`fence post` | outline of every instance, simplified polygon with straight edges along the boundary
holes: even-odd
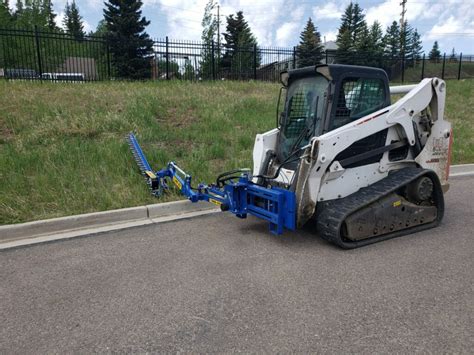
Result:
[[[215,57],[214,59],[215,54],[215,50],[214,41],[212,41],[211,48],[211,57],[212,75],[212,80],[214,80],[216,79],[215,66]]]
[[[41,53],[40,48],[39,35],[36,24],[34,27],[34,31],[36,48],[38,64],[38,68],[40,79],[41,81],[43,72],[42,68]]]
[[[425,61],[425,54],[423,54],[422,63],[421,78],[422,81],[424,78]]]
[[[446,54],[445,52],[443,56],[442,71],[442,78],[444,81],[445,69]]]
[[[457,79],[460,80],[461,73],[462,53],[461,51],[459,59],[458,74]]]
[[[293,50],[293,68],[291,69],[295,69],[296,67],[296,48],[294,45]]]
[[[166,55],[166,80],[169,80],[169,40],[167,35],[166,37],[166,49],[165,47]]]
[[[110,81],[111,77],[111,71],[110,54],[110,50],[108,40],[106,40],[106,48],[107,66],[107,72],[108,78]]]
[[[253,76],[255,81],[257,78],[257,46],[258,45],[254,44],[253,53],[253,67],[254,71]]]
[[[325,64],[328,64],[328,53],[326,48],[325,51]]]

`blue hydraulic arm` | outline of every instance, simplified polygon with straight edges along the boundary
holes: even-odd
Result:
[[[126,137],[134,157],[152,192],[156,196],[160,196],[164,190],[168,188],[167,180],[171,180],[181,193],[192,202],[207,201],[219,206],[224,211],[229,211],[241,218],[246,218],[250,214],[269,222],[271,232],[275,234],[281,234],[284,228],[292,230],[296,229],[296,201],[294,192],[275,187],[266,188],[251,182],[248,171],[242,174],[237,181],[229,180],[222,186],[202,184],[192,188],[191,182],[192,178],[173,162],[168,163],[167,167],[154,173],[146,158],[133,133],[131,133]]]

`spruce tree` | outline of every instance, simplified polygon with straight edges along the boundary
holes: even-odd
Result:
[[[439,62],[441,58],[441,53],[439,49],[439,46],[437,41],[435,41],[431,50],[429,53],[429,59],[433,62]]]
[[[351,33],[352,31],[352,38],[355,44],[356,43],[357,43],[365,30],[367,29],[367,25],[365,20],[365,16],[362,9],[359,5],[358,3],[355,3],[353,7],[352,28]]]
[[[372,25],[370,29],[370,35],[371,41],[373,48],[374,53],[373,54],[380,66],[380,62],[383,55],[384,48],[383,35],[383,31],[381,26],[379,22],[375,21]]]
[[[106,36],[112,58],[112,63],[116,74],[119,78],[140,79],[150,78],[151,74],[151,65],[150,61],[153,50],[153,42],[145,31],[146,26],[150,23],[145,17],[142,17],[141,8],[143,4],[141,0],[108,0],[105,4],[104,13],[104,17],[107,27],[107,34]]]
[[[351,2],[346,8],[341,18],[341,24],[338,30],[337,40],[336,38],[337,47],[336,54],[337,62],[342,64],[346,64],[350,63],[354,49],[354,44],[352,40],[352,34],[351,30],[353,21],[353,3]]]
[[[360,57],[361,54],[357,48],[361,46],[357,44],[361,40],[366,41],[363,37],[363,33],[367,34],[367,25],[365,21],[365,16],[362,9],[359,4],[350,2],[341,17],[341,24],[338,30],[338,34],[336,42],[338,46],[338,50],[336,52],[336,56],[339,63],[353,63],[354,55],[357,51]]]
[[[393,21],[390,27],[387,28],[386,33],[383,40],[384,44],[384,52],[386,56],[393,60],[397,60],[400,55],[400,29],[398,23],[395,21]]]
[[[374,45],[368,27],[364,24],[360,30],[358,35],[358,39],[356,43],[355,54],[353,61],[354,64],[361,65],[374,66],[374,54],[375,50]]]
[[[13,18],[11,13],[10,12],[9,5],[8,1],[2,1],[0,0],[0,27],[6,27],[8,28],[12,24]]]
[[[323,47],[321,43],[321,38],[320,34],[311,19],[309,18],[306,25],[304,30],[300,35],[300,42],[296,50],[298,63],[298,67],[302,67],[320,64],[323,57]]]
[[[21,0],[17,0],[16,3],[16,7],[15,16],[17,16],[17,17],[22,14],[22,13],[24,9],[23,5],[23,1]]]
[[[414,63],[415,63],[420,60],[423,50],[422,44],[421,37],[416,28],[415,28],[410,39],[410,47],[411,55],[413,59]]]
[[[407,21],[404,22],[403,31],[401,28],[400,33],[400,51],[402,56],[409,60],[413,58],[412,48],[411,48],[413,32],[413,28],[409,25]]]
[[[74,0],[73,0],[72,4],[66,3],[65,11],[64,24],[67,32],[77,40],[82,40],[85,34],[84,32],[82,18],[79,12],[79,10]]]
[[[351,34],[351,30],[353,21],[353,4],[351,1],[350,3],[346,8],[342,16],[341,17],[341,24],[338,31],[337,41],[339,41],[340,37],[347,31]]]
[[[344,29],[343,31],[338,34],[337,43],[336,58],[338,63],[343,64],[351,64],[355,50],[350,31],[348,29]]]
[[[44,0],[42,1],[41,10],[42,15],[46,20],[46,26],[47,26],[49,30],[54,31],[58,29],[55,22],[56,14],[54,13],[52,1],[50,0]]]
[[[254,65],[254,54],[253,52],[257,45],[257,41],[245,19],[242,11],[238,11],[235,16],[231,15],[227,17],[226,33],[223,34],[226,42],[225,46],[226,50],[222,59],[222,67],[234,71],[238,71],[240,75],[245,73],[248,77]],[[256,60],[256,65],[259,66],[261,57],[257,47]]]

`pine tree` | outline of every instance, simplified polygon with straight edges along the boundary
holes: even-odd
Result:
[[[0,27],[8,27],[12,24],[13,18],[11,13],[10,12],[9,5],[8,1],[2,1],[0,0]]]
[[[351,64],[355,50],[350,31],[347,28],[338,34],[337,43],[336,58],[338,63],[343,64]]]
[[[361,29],[358,35],[359,35],[358,39],[356,43],[355,54],[353,61],[354,64],[361,65],[374,66],[374,53],[375,51],[374,44],[368,28],[365,24]]]
[[[205,78],[211,78],[213,71],[215,74],[215,71],[218,66],[217,60],[220,55],[216,52],[221,50],[220,48],[216,48],[214,42],[216,38],[218,21],[214,15],[213,12],[216,6],[215,0],[209,0],[205,7],[203,18],[201,24],[203,28],[201,37],[203,44],[203,49],[201,55],[202,60],[200,64],[201,70],[201,75]],[[214,72],[212,69],[213,61],[214,63]],[[214,44],[214,52],[212,49]]]
[[[379,22],[375,21],[372,25],[370,29],[370,35],[371,41],[373,48],[374,53],[373,54],[379,63],[383,55],[384,46],[383,39],[383,31],[381,26]]]
[[[21,0],[16,0],[15,7],[16,8],[15,13],[16,16],[21,15],[21,14],[23,11],[24,10],[23,5],[23,1]]]
[[[409,25],[407,21],[404,22],[403,31],[401,28],[400,33],[400,49],[401,55],[408,59],[412,59],[413,55],[411,47],[411,41],[413,34],[413,28]]]
[[[107,26],[107,39],[110,51],[112,55],[112,62],[117,76],[121,78],[138,79],[143,79],[150,78],[151,74],[151,70],[150,57],[153,52],[152,48],[153,42],[145,31],[146,26],[150,23],[145,17],[142,17],[141,8],[143,4],[141,0],[109,0],[105,3],[104,16]]]
[[[367,25],[365,21],[365,16],[362,9],[359,4],[350,2],[341,17],[341,24],[338,30],[338,34],[336,42],[338,46],[338,50],[336,52],[336,56],[339,63],[352,63],[354,58],[354,54],[358,52],[357,47],[361,47],[358,44],[359,40],[367,41],[363,38],[363,33],[367,34]]]
[[[245,19],[242,11],[238,11],[235,16],[231,15],[227,17],[226,33],[223,34],[226,42],[225,46],[226,50],[222,59],[222,67],[229,70],[238,71],[239,75],[245,74],[246,76],[250,76],[250,73],[254,66],[254,51],[257,45],[257,41]],[[261,54],[257,47],[256,58],[256,65],[259,66],[261,59]]]
[[[53,5],[51,0],[44,0],[42,1],[41,10],[42,15],[46,20],[46,24],[49,30],[53,31],[58,30],[55,20],[56,16],[53,9]]]
[[[298,67],[302,67],[320,64],[323,57],[323,47],[321,43],[321,39],[320,34],[311,19],[309,18],[306,25],[304,30],[300,35],[300,42],[296,49],[296,52],[298,60]]]
[[[393,60],[397,60],[400,55],[400,29],[398,23],[395,21],[393,21],[392,25],[386,29],[386,33],[383,40],[384,44],[384,52],[386,56]]]
[[[341,17],[341,24],[338,30],[337,42],[343,36],[346,31],[347,33],[347,30],[350,34],[352,30],[351,31],[353,20],[353,4],[351,1],[350,3],[346,8],[343,15]]]
[[[66,31],[69,31],[69,27],[70,29],[72,25],[71,22],[71,11],[70,6],[68,1],[67,1],[65,6],[64,13],[63,22],[63,26]]]
[[[420,60],[423,50],[422,44],[421,37],[416,28],[415,28],[411,37],[410,42],[410,49],[413,60],[414,58],[414,63],[415,63]]]
[[[437,41],[435,41],[431,50],[429,53],[429,59],[433,62],[439,62],[441,58],[441,53],[439,49],[439,46]]]
[[[358,3],[355,3],[353,7],[352,30],[351,28],[353,43],[357,43],[361,36],[364,31],[366,30],[367,26],[365,19],[365,16],[362,9],[359,5]]]
[[[64,24],[67,32],[77,40],[82,40],[85,34],[84,32],[82,18],[79,12],[79,10],[74,0],[73,0],[72,4],[66,3],[65,11]]]

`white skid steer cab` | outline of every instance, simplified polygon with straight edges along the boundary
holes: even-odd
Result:
[[[253,152],[253,172],[249,169],[238,169],[220,174],[215,183],[192,186],[191,177],[173,162],[168,163],[167,167],[158,171],[152,171],[133,133],[128,136],[128,141],[139,167],[154,195],[159,196],[171,181],[192,202],[203,200],[213,203],[241,218],[250,214],[269,222],[271,232],[281,234],[284,229],[294,230],[305,225],[326,240],[346,249],[353,248],[437,226],[444,216],[444,194],[448,189],[450,154],[453,137],[450,123],[444,120],[446,86],[444,81],[437,78],[425,79],[416,85],[389,87],[386,73],[382,69],[342,65],[318,65],[282,73],[277,113],[277,128],[262,134],[257,134]],[[391,94],[406,94],[392,105]]]

